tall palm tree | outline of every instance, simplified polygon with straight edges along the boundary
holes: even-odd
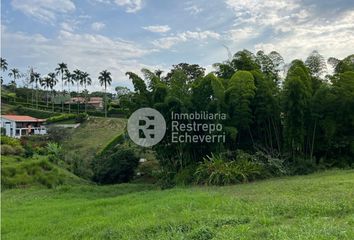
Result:
[[[54,73],[49,73],[48,76],[50,80],[50,87],[52,94],[51,100],[52,104],[52,110],[54,113],[54,90],[53,90],[56,85],[58,82],[58,80],[56,78],[56,74]]]
[[[6,72],[8,64],[5,58],[0,58],[0,70],[4,72],[5,70]]]
[[[6,59],[2,58],[0,58],[0,69],[3,73],[4,72],[8,69],[7,68],[8,65]],[[2,74],[1,75],[1,87],[3,82]]]
[[[111,75],[111,73],[106,70],[102,70],[104,71],[101,71],[99,76],[98,78],[101,86],[104,86],[105,90],[105,116],[107,119],[107,96],[106,94],[107,90],[107,86],[111,85],[112,80]]]
[[[80,81],[82,86],[83,85],[84,85],[85,91],[85,114],[87,111],[87,104],[88,96],[87,98],[88,93],[87,89],[87,85],[91,85],[92,81],[87,72],[83,72],[82,75],[82,77]]]
[[[68,87],[68,91],[70,99],[69,106],[69,113],[71,113],[71,88],[70,90],[71,84],[72,86],[75,82],[74,78],[74,74],[71,74],[69,70],[68,69],[66,70],[64,75],[65,83]]]
[[[60,74],[61,75],[62,91],[62,96],[61,100],[62,106],[62,112],[64,112],[64,75],[65,71],[69,68],[67,68],[67,64],[63,62],[62,63],[58,63],[58,67],[55,70],[58,75]]]
[[[11,69],[8,75],[9,77],[13,77],[13,81],[11,82],[13,86],[13,90],[15,94],[16,88],[16,80],[20,78],[21,76],[20,71],[16,68],[12,68],[14,69]],[[14,101],[16,101],[16,95],[14,98]]]
[[[45,76],[47,77],[42,78],[40,82],[41,86],[45,88],[43,89],[46,89],[46,105],[48,109],[48,93],[51,86],[51,81],[52,81],[50,77],[49,76]]]
[[[79,96],[79,88],[81,84],[82,81],[81,81],[83,73],[81,70],[77,69],[72,73],[74,73],[73,76],[75,83],[76,81],[77,87],[77,109],[78,115],[80,110],[79,107],[80,109]]]
[[[35,84],[36,94],[36,107],[38,110],[38,95],[39,85],[41,81],[41,78],[40,73],[36,72],[33,72],[33,80]]]

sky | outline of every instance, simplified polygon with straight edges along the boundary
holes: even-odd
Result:
[[[101,91],[97,78],[100,71],[106,69],[112,73],[113,81],[109,91],[113,91],[115,86],[126,86],[132,89],[132,82],[124,75],[128,71],[139,73],[142,68],[153,70],[160,69],[167,72],[173,64],[184,62],[198,64],[206,68],[208,72],[213,71],[212,64],[228,60],[228,53],[225,46],[233,53],[245,49],[255,52],[261,49],[267,53],[274,50],[280,53],[287,63],[296,58],[304,60],[315,49],[326,58],[331,57],[343,58],[354,53],[354,0],[235,0],[113,0],[1,0],[1,56],[7,60],[9,69],[16,67],[25,73],[30,66],[43,75],[53,72],[59,62],[66,62],[70,70],[79,69],[89,73],[93,81],[90,91]],[[5,82],[10,81],[5,73]]]

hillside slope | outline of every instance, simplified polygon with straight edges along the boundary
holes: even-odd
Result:
[[[123,132],[126,124],[126,119],[114,118],[90,117],[90,119],[75,129],[71,129],[70,137],[67,141],[63,143],[63,147],[65,151],[70,152],[87,159],[91,159],[94,155],[105,147],[110,141]]]
[[[2,199],[2,239],[9,239],[199,239],[340,239],[354,239],[354,170],[349,171],[332,171],[305,176],[279,178],[247,184],[222,187],[201,187],[179,188],[161,191],[150,185],[137,185],[129,184],[102,186],[63,187],[51,190],[39,190],[33,189],[4,191]]]
[[[48,161],[46,157],[42,156],[39,156],[31,158],[25,158],[17,156],[1,156],[1,184],[2,190],[10,188],[21,188],[35,186],[44,186],[50,188],[60,185],[65,184],[75,185],[76,184],[84,184],[89,183],[66,170]]]

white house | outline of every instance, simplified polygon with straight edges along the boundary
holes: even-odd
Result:
[[[44,125],[43,127],[43,123],[47,120],[45,119],[39,119],[28,116],[16,115],[1,115],[1,125],[5,130],[5,135],[10,137],[19,138],[24,135],[30,135],[35,134],[42,135],[48,133]]]

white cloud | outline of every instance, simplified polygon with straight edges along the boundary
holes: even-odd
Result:
[[[150,26],[143,27],[143,29],[144,29],[151,32],[160,33],[164,33],[170,31],[171,28],[167,25],[154,25]]]
[[[91,28],[96,31],[99,31],[105,27],[105,24],[101,22],[95,22],[91,24]]]
[[[115,0],[115,2],[118,6],[122,6],[126,7],[126,12],[130,13],[134,13],[142,9],[143,5],[143,1],[141,0]]]
[[[220,34],[217,33],[212,31],[194,31],[196,32],[191,31],[188,31],[180,33],[179,34],[161,38],[153,41],[153,44],[157,47],[164,49],[168,49],[177,44],[185,42],[192,40],[200,40],[198,41],[209,39],[207,38],[216,39],[220,39]]]
[[[328,16],[318,16],[314,11],[317,6],[305,6],[303,2],[292,0],[270,0],[266,2],[259,0],[247,0],[243,1],[233,0],[225,0],[228,7],[233,10],[235,18],[233,27],[227,33],[227,39],[236,45],[241,41],[251,40],[257,44],[254,44],[255,50],[264,50],[268,52],[274,50],[280,52],[288,62],[295,58],[306,58],[311,51],[316,49],[326,57],[334,56],[341,58],[348,55],[354,51],[354,19],[354,12],[351,8],[339,14]]]
[[[101,90],[97,80],[98,75],[101,70],[107,69],[112,72],[113,80],[112,86],[120,85],[131,86],[131,82],[125,77],[125,72],[130,71],[138,72],[142,67],[153,68],[152,66],[142,63],[142,57],[146,56],[155,51],[154,49],[146,49],[134,42],[127,41],[120,39],[114,39],[98,34],[79,34],[61,30],[58,36],[54,38],[47,38],[39,34],[33,35],[28,35],[18,32],[9,32],[6,28],[2,28],[2,42],[5,47],[2,54],[9,62],[16,62],[18,67],[24,71],[27,66],[31,64],[40,72],[44,75],[53,71],[58,62],[66,62],[70,70],[79,69],[86,71],[91,74],[94,84],[88,89],[91,91]]]
[[[192,15],[196,15],[202,12],[203,10],[204,9],[194,4],[192,3],[194,2],[187,2],[186,4],[187,6],[183,9],[186,10],[188,12]]]
[[[34,0],[30,1],[26,0],[12,0],[11,4],[13,8],[22,12],[28,16],[33,17],[41,21],[53,23],[57,16],[57,15],[74,11],[75,9],[75,5],[72,0]]]
[[[260,33],[255,29],[251,27],[242,27],[244,28],[232,29],[227,32],[227,34],[226,39],[231,40],[237,42],[248,40],[256,37],[259,36]]]
[[[292,27],[292,31],[285,36],[275,38],[268,42],[262,42],[255,45],[255,49],[269,51],[275,49],[285,56],[289,60],[296,58],[305,58],[313,50],[317,50],[327,58],[333,56],[339,58],[343,58],[354,52],[354,27],[354,11],[349,11],[338,17],[337,20],[331,21],[310,21],[300,25],[296,25]]]

